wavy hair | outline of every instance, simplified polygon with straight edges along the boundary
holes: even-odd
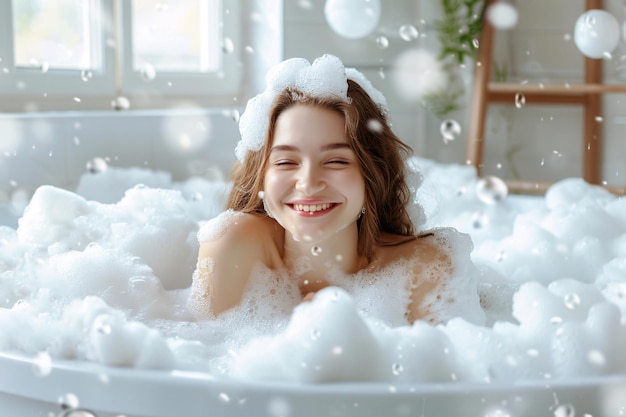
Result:
[[[285,110],[296,104],[302,104],[336,111],[344,117],[347,138],[350,146],[357,158],[365,184],[365,213],[358,221],[358,253],[372,261],[375,246],[383,232],[406,236],[415,236],[415,229],[407,210],[407,206],[411,198],[410,190],[406,181],[405,160],[413,150],[394,134],[388,124],[386,115],[382,113],[366,92],[354,81],[348,79],[348,93],[351,103],[347,103],[339,99],[328,97],[318,97],[304,94],[294,89],[287,88],[278,95],[270,109],[269,124],[263,148],[258,151],[248,151],[243,163],[236,162],[231,173],[232,187],[227,203],[227,208],[250,213],[265,213],[259,193],[263,188],[265,174],[278,118]]]

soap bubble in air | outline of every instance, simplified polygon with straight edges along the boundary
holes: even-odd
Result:
[[[229,54],[233,52],[234,50],[234,44],[232,40],[232,39],[226,37],[226,38],[223,39],[222,44],[222,50],[225,54]]]
[[[593,9],[587,11],[579,16],[575,24],[574,31],[574,40],[575,44],[582,54],[590,58],[597,59],[603,58],[611,54],[618,44],[620,36],[620,29],[618,21],[613,15],[606,11],[598,9]]]
[[[123,110],[128,110],[130,107],[130,103],[129,99],[123,96],[118,96],[111,102],[111,106],[113,109],[118,111]]]
[[[11,199],[9,209],[14,213],[18,215],[22,214],[29,203],[31,196],[29,192],[23,189],[18,188],[11,193]]]
[[[79,400],[77,396],[73,393],[72,394],[71,392],[59,397],[58,402],[62,409],[65,410],[71,409],[75,409],[79,407]]]
[[[447,119],[442,122],[440,126],[440,132],[442,136],[444,143],[448,143],[455,140],[460,136],[461,132],[461,126],[456,120],[452,119]]]
[[[505,182],[501,179],[495,176],[487,176],[479,180],[476,185],[476,192],[477,196],[483,203],[490,204],[495,204],[505,199],[508,194],[508,188]]]
[[[571,404],[561,404],[555,409],[554,413],[554,417],[575,417],[576,413],[575,411],[575,407]]]
[[[98,157],[97,157],[87,162],[86,167],[87,171],[93,174],[101,173],[106,171],[108,167],[108,165],[105,159]]]
[[[190,154],[201,150],[206,144],[210,137],[212,130],[212,124],[210,119],[200,115],[187,118],[172,116],[163,120],[163,130],[165,134],[165,140],[168,146],[177,153],[184,154]]]
[[[486,16],[488,20],[496,29],[506,30],[514,28],[518,21],[518,13],[516,8],[512,5],[506,2],[500,1],[489,6],[486,12]]]
[[[141,76],[144,81],[149,82],[155,79],[156,77],[156,71],[153,65],[149,63],[144,63],[141,68],[140,72]]]
[[[420,100],[430,95],[435,95],[444,91],[448,86],[448,76],[436,55],[432,52],[426,49],[420,48],[415,48],[402,52],[395,61],[391,70],[392,80],[395,90],[404,100],[413,101]]]
[[[387,37],[383,36],[380,36],[376,38],[376,44],[380,49],[384,49],[388,48],[389,44],[389,41]]]
[[[86,69],[81,71],[81,77],[82,81],[87,82],[93,77],[93,72],[90,70],[89,70]]]
[[[572,310],[576,308],[580,305],[581,301],[581,299],[579,295],[575,293],[570,293],[565,295],[563,300],[565,305],[568,309]]]
[[[409,42],[414,40],[418,38],[419,36],[419,32],[415,26],[408,24],[404,24],[406,25],[402,25],[399,29],[399,34],[401,38],[405,41]]]
[[[374,133],[382,133],[383,129],[382,123],[378,120],[372,118],[367,121],[367,126],[368,130]]]
[[[350,39],[357,39],[362,38],[370,34],[378,25],[380,19],[381,9],[380,0],[327,0],[325,4],[324,11],[326,21],[334,32],[343,37]]]

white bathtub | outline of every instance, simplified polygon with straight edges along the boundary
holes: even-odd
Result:
[[[463,416],[500,417],[545,416],[566,417],[581,416],[606,417],[623,415],[626,409],[626,376],[618,376],[554,382],[547,381],[492,385],[471,383],[399,385],[365,383],[351,384],[301,385],[280,383],[256,383],[221,380],[200,373],[153,371],[104,367],[98,364],[64,360],[53,362],[52,371],[42,378],[33,371],[33,360],[26,356],[0,352],[0,408],[2,416],[132,417],[261,416],[277,417],[368,416],[409,416],[434,417]],[[64,410],[58,399],[73,393],[79,401],[79,408],[82,412]]]

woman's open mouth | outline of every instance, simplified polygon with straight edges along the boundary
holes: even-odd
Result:
[[[301,204],[290,204],[291,208],[300,214],[311,216],[320,215],[324,214],[330,210],[331,210],[338,204],[334,203],[307,204]]]

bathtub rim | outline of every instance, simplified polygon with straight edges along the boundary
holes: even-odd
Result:
[[[477,382],[416,383],[362,382],[313,384],[288,382],[239,380],[215,377],[203,372],[112,367],[86,361],[66,359],[53,359],[50,372],[45,376],[39,376],[34,372],[35,356],[17,352],[0,351],[0,392],[58,405],[59,398],[68,393],[74,393],[80,401],[80,408],[127,415],[161,417],[177,415],[195,416],[206,415],[200,410],[211,410],[211,416],[224,416],[231,415],[232,406],[253,397],[256,402],[274,398],[297,402],[307,397],[312,401],[328,400],[332,402],[344,398],[346,403],[366,400],[363,404],[373,401],[417,401],[421,399],[443,399],[447,397],[484,399],[489,398],[491,403],[527,394],[545,404],[568,392],[583,392],[600,398],[608,392],[614,392],[616,387],[621,394],[626,394],[626,374],[584,377],[570,380],[526,380],[496,383]],[[180,408],[188,403],[194,407],[187,410]],[[171,397],[179,399],[177,404],[171,404]],[[119,399],[118,403],[112,404],[111,398]],[[101,375],[106,375],[108,380],[103,380]]]

